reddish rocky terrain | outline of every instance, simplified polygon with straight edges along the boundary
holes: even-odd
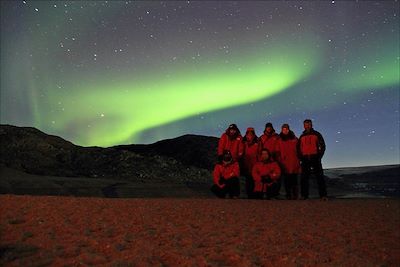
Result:
[[[260,200],[179,199],[169,198],[143,199],[120,199],[0,195],[0,266],[85,266],[89,265],[108,266],[376,266],[400,266],[400,201],[393,199],[336,199],[325,202],[317,200],[298,201]]]

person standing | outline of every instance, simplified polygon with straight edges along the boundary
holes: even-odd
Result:
[[[266,198],[269,199],[279,196],[279,184],[281,174],[281,170],[278,164],[270,155],[269,151],[266,149],[262,149],[260,159],[260,161],[255,164],[252,170],[252,174],[254,179],[254,185],[255,183],[254,192],[255,198],[263,198],[264,193],[266,193]]]
[[[259,141],[259,154],[261,154],[261,149],[266,149],[270,152],[270,156],[274,159],[276,160],[277,148],[277,144],[279,137],[277,133],[275,131],[271,122],[267,122],[269,123],[266,123],[265,128],[263,135],[260,136]]]
[[[302,172],[301,177],[301,193],[302,199],[308,199],[309,195],[309,178],[312,173],[314,173],[316,177],[318,185],[319,195],[322,200],[327,200],[327,192],[326,187],[321,160],[325,152],[326,147],[325,142],[321,134],[313,129],[312,121],[310,119],[306,119],[303,124],[305,129],[299,139],[298,146],[298,150],[299,156],[301,163]]]
[[[254,181],[252,175],[252,169],[257,161],[258,159],[258,139],[256,135],[253,127],[249,127],[246,131],[245,137],[243,139],[243,157],[241,163],[241,173],[245,178],[245,184],[246,192],[249,199],[254,198]]]
[[[236,124],[231,124],[221,136],[218,143],[217,153],[218,157],[218,161],[221,162],[222,157],[223,153],[225,150],[229,150],[231,154],[234,161],[238,161],[242,155],[243,153],[242,137],[238,128]]]
[[[238,198],[240,194],[240,186],[239,179],[240,171],[238,162],[233,161],[233,159],[230,150],[225,150],[222,155],[222,163],[217,163],[214,169],[213,174],[213,185],[210,190],[219,198],[225,198],[227,194],[232,198]]]
[[[281,128],[281,133],[279,134],[278,149],[278,161],[280,164],[282,172],[282,177],[284,182],[286,194],[286,199],[298,199],[298,175],[300,172],[300,163],[297,151],[298,139],[290,128],[288,124],[283,124]]]

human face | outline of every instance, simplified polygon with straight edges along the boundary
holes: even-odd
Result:
[[[253,140],[255,136],[253,132],[251,131],[250,131],[246,133],[246,139],[250,141],[252,141]]]
[[[266,132],[270,134],[271,132],[272,134],[272,127],[268,127],[264,130],[266,130]]]
[[[312,126],[313,125],[309,122],[305,122],[304,125],[304,127],[305,131],[309,132],[311,130]]]
[[[269,155],[268,151],[264,151],[266,150],[262,151],[261,156],[261,160],[263,161],[267,161],[269,159]]]
[[[236,134],[236,130],[232,128],[229,130],[229,135],[232,136]]]
[[[289,134],[289,129],[285,127],[283,128],[282,129],[282,133],[285,135]]]

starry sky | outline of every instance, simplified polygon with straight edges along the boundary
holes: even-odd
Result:
[[[312,118],[315,129],[322,133],[328,147],[323,161],[324,167],[361,166],[399,163],[399,63],[399,1],[389,1],[182,1],[1,1],[1,124],[35,127],[47,133],[56,135],[82,146],[111,146],[121,144],[150,143],[187,134],[220,136],[230,123],[237,123],[243,134],[248,126],[255,127],[257,135],[261,135],[266,122],[272,122],[279,134],[282,123],[288,123],[297,136],[301,135],[303,119]]]

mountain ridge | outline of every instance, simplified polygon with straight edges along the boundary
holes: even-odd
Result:
[[[73,177],[89,177],[122,178],[130,180],[141,181],[148,179],[160,181],[171,179],[176,180],[180,180],[184,177],[189,177],[193,180],[203,180],[210,175],[209,170],[199,167],[186,165],[171,157],[145,152],[139,153],[125,149],[119,148],[84,147],[76,145],[58,136],[48,135],[37,129],[32,127],[20,127],[9,125],[0,125],[0,163],[7,167],[37,175],[47,175]]]

